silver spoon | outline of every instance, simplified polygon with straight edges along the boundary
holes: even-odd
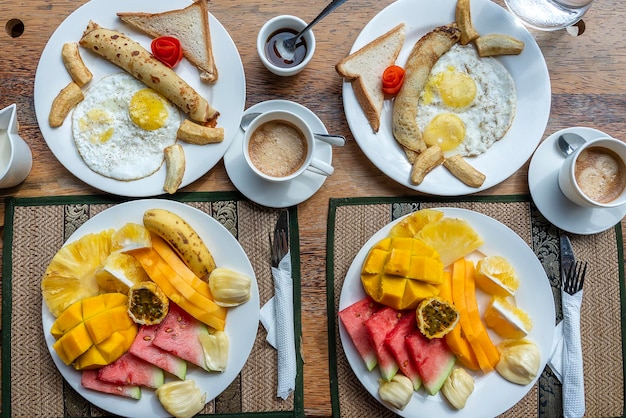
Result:
[[[276,42],[275,46],[281,57],[282,58],[287,61],[292,61],[295,54],[295,47],[297,40],[323,18],[347,0],[332,0],[322,11],[318,16],[314,19],[303,29],[297,34],[294,37],[285,39],[281,42]]]
[[[578,134],[572,133],[563,133],[558,137],[557,142],[559,148],[562,153],[566,156],[568,156],[574,152],[581,145],[586,142],[584,138]]]
[[[344,146],[345,142],[345,137],[341,135],[334,135],[314,133],[314,138],[326,142],[332,145],[340,147]],[[257,117],[261,115],[261,113],[248,113],[242,117],[240,125],[243,131],[246,131],[252,121]]]

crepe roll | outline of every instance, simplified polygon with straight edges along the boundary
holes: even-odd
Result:
[[[79,43],[83,47],[101,56],[129,73],[148,86],[161,94],[177,106],[193,120],[204,123],[217,117],[219,113],[197,92],[181,78],[178,74],[155,58],[152,54],[138,43],[120,32],[103,28],[94,22],[90,22]]]

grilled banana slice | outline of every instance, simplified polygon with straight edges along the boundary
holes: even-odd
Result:
[[[186,162],[183,147],[179,144],[174,144],[165,148],[164,152],[166,167],[166,177],[163,189],[169,194],[175,193],[178,189],[182,181],[184,175]]]
[[[475,41],[476,49],[481,57],[504,55],[518,55],[524,50],[524,42],[508,35],[502,34],[489,34],[478,37]]]
[[[143,219],[143,223],[146,228],[152,232],[158,235],[169,243],[189,268],[202,280],[207,281],[210,274],[216,266],[211,252],[196,231],[182,218],[178,215],[168,210],[167,209],[148,209],[144,214]]]

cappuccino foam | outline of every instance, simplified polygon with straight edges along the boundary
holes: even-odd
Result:
[[[590,199],[600,203],[607,203],[612,201],[620,196],[626,187],[626,168],[621,158],[614,152],[608,149],[600,147],[590,147],[580,153],[575,165],[575,176],[577,184],[583,193]]]
[[[291,123],[284,121],[269,121],[256,128],[250,139],[248,149],[251,161],[260,171],[267,175],[274,177],[285,177],[297,171],[303,164],[307,157],[308,148],[306,139],[301,130]]]

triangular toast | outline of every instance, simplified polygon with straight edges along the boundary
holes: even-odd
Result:
[[[218,77],[218,73],[213,54],[209,24],[209,14],[207,0],[198,0],[185,8],[158,13],[128,12],[122,12],[116,13],[121,20],[153,37],[166,36],[172,36],[180,40],[184,57],[200,70],[200,79],[214,84]]]

